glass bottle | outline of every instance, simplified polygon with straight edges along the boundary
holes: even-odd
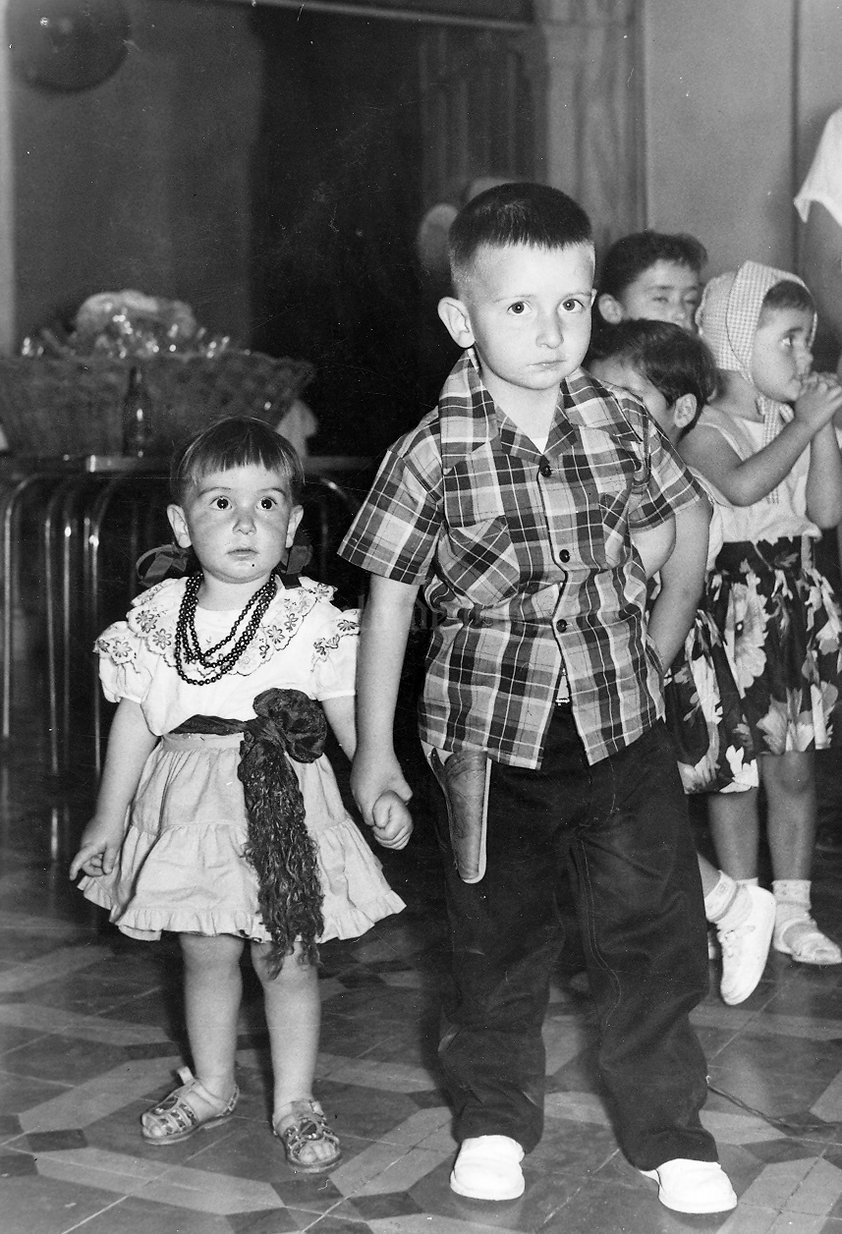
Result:
[[[123,452],[125,456],[142,457],[150,447],[152,431],[149,397],[140,365],[134,365],[130,370],[123,405],[122,418],[123,440]]]

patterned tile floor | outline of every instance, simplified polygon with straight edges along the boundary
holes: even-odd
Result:
[[[456,1146],[436,1067],[438,1004],[448,965],[436,856],[422,817],[417,841],[404,854],[388,855],[387,871],[409,908],[355,943],[328,943],[323,956],[324,1021],[317,1091],[343,1139],[344,1160],[328,1178],[313,1180],[290,1172],[268,1130],[266,1041],[257,991],[248,973],[238,1058],[243,1099],[230,1122],[164,1151],[145,1146],[138,1135],[139,1112],[173,1085],[173,1071],[184,1062],[178,950],[170,943],[134,945],[107,929],[66,880],[67,859],[85,816],[91,779],[80,756],[72,782],[50,783],[44,755],[39,680],[18,679],[14,737],[3,759],[0,793],[0,1230],[5,1234],[277,1234],[308,1230],[324,1234],[469,1234],[541,1231],[545,1234],[658,1234],[701,1229],[731,1234],[842,1234],[842,971],[804,969],[775,955],[758,990],[744,1006],[728,1009],[711,993],[694,1018],[708,1055],[713,1089],[704,1115],[741,1199],[737,1211],[725,1218],[680,1218],[658,1205],[651,1186],[619,1155],[592,1073],[593,1028],[587,994],[570,981],[575,959],[560,967],[547,1020],[547,1129],[540,1147],[526,1160],[527,1194],[517,1202],[491,1206],[454,1197],[446,1182]],[[823,857],[817,866],[815,898],[824,923],[842,933],[842,860]]]

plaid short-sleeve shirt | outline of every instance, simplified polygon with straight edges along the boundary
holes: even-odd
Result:
[[[479,746],[500,762],[533,768],[541,765],[544,740],[564,675],[568,682],[574,718],[591,764],[621,749],[642,735],[663,713],[661,671],[645,627],[646,584],[638,556],[631,549],[630,522],[641,528],[657,526],[682,506],[705,497],[638,401],[613,393],[580,370],[562,384],[553,424],[543,453],[495,406],[469,349],[451,372],[436,408],[388,450],[371,490],[339,550],[344,558],[374,574],[421,586],[435,621],[420,712],[421,739],[444,750]]]

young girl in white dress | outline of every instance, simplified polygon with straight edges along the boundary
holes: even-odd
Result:
[[[95,814],[86,827],[70,870],[88,899],[110,910],[110,919],[129,937],[154,940],[165,930],[178,933],[184,962],[186,1024],[195,1075],[182,1068],[182,1085],[141,1117],[142,1136],[151,1145],[174,1144],[231,1116],[239,1096],[235,1075],[236,1034],[242,993],[240,959],[246,943],[263,988],[274,1080],[272,1127],[294,1168],[312,1173],[331,1169],[340,1159],[339,1144],[312,1092],[320,1023],[316,946],[325,939],[357,937],[378,920],[405,907],[383,878],[379,863],[345,809],[331,768],[322,751],[327,721],[347,756],[355,750],[354,693],[358,615],[334,607],[331,586],[281,574],[301,518],[302,467],[290,445],[260,420],[227,418],[201,433],[174,459],[168,517],[180,548],[193,550],[199,569],[187,577],[163,581],[135,601],[127,619],[110,626],[97,641],[103,692],[116,704]],[[375,836],[387,848],[403,848],[413,828],[406,806],[395,794],[384,794],[375,815]]]

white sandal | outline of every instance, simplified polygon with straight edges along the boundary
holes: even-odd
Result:
[[[793,917],[774,927],[773,947],[776,951],[789,956],[797,962],[819,966],[830,966],[842,963],[842,952],[838,945],[820,931],[814,919],[805,912],[804,916]]]
[[[212,1094],[193,1076],[189,1068],[185,1067],[177,1071],[182,1084],[141,1116],[141,1133],[144,1140],[149,1144],[164,1145],[178,1143],[190,1137],[200,1130],[212,1128],[233,1115],[239,1096],[239,1087],[235,1084],[233,1093],[227,1101]],[[206,1109],[204,1113],[197,1113],[185,1098],[192,1094]]]

